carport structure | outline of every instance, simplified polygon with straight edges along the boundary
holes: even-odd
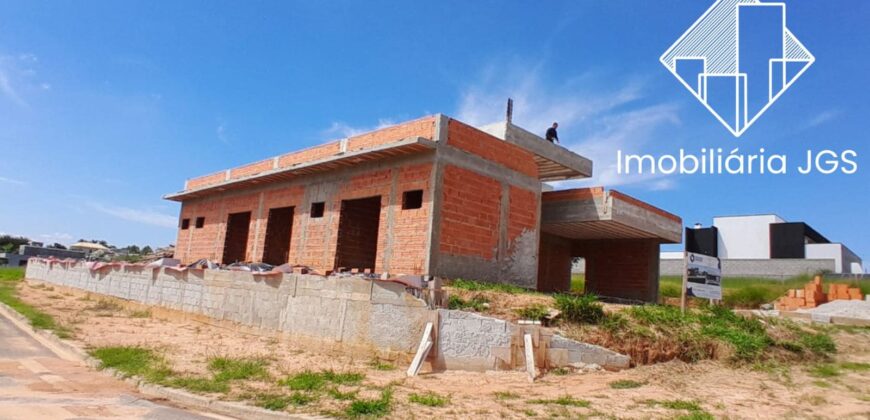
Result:
[[[541,236],[539,255],[538,289],[544,291],[569,290],[573,257],[585,258],[586,292],[603,296],[645,301],[655,301],[658,295],[659,247],[661,243],[680,243],[682,238],[682,222],[679,217],[624,194],[599,187],[546,192],[542,193]]]

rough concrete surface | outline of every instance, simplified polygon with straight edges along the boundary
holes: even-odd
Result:
[[[84,364],[62,359],[5,316],[0,315],[0,338],[2,342],[0,349],[0,419],[25,419],[121,418],[202,419],[224,417],[192,412],[150,401],[133,386],[120,380],[91,371]]]
[[[292,274],[271,277],[255,276],[248,272],[211,270],[179,272],[164,268],[134,269],[110,266],[94,273],[82,265],[66,266],[33,259],[27,269],[26,278],[38,280],[177,311],[235,323],[239,326],[279,332],[297,338],[313,347],[403,359],[412,357],[427,322],[440,319],[434,355],[441,366],[452,369],[487,370],[498,368],[492,349],[509,346],[516,325],[499,319],[466,312],[429,309],[424,301],[408,293],[403,284],[350,277],[328,277]],[[613,370],[628,367],[628,357],[597,346],[561,339],[562,347],[571,349],[565,364],[594,361]]]

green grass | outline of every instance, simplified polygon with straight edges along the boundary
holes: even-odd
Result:
[[[498,391],[493,393],[496,399],[501,400],[506,400],[517,399],[521,396],[520,395],[516,393],[508,391]]]
[[[51,331],[60,338],[68,338],[72,337],[72,331],[67,327],[60,324],[50,315],[20,300],[17,295],[17,287],[22,281],[24,277],[24,268],[0,268],[0,302],[4,303],[26,318],[34,328]]]
[[[395,365],[382,361],[376,358],[371,360],[368,365],[373,369],[380,371],[391,371],[396,369]]]
[[[528,400],[527,402],[531,404],[558,405],[562,406],[581,407],[585,408],[590,406],[591,404],[588,400],[576,399],[568,395],[567,395],[554,399],[538,399]]]
[[[95,349],[90,352],[91,356],[101,361],[101,368],[111,368],[116,370],[127,376],[143,376],[154,368],[154,365],[161,361],[161,358],[150,349],[132,346],[113,346],[109,347],[103,347]]]
[[[121,310],[124,308],[120,304],[106,299],[101,299],[96,303],[92,306],[88,308],[90,310],[99,311],[116,312]]]
[[[179,388],[198,393],[228,393],[230,389],[228,382],[213,378],[194,376],[174,376],[163,380],[160,384],[176,388]]]
[[[331,370],[326,370],[320,372],[304,371],[288,377],[280,381],[279,384],[286,386],[293,390],[308,391],[315,391],[323,389],[329,383],[340,385],[348,385],[360,383],[365,377],[363,373],[349,372],[335,372]]]
[[[361,399],[353,401],[346,411],[346,415],[353,418],[364,417],[382,417],[387,415],[390,413],[392,402],[392,392],[389,388],[382,391],[380,398],[376,399]]]
[[[214,375],[214,379],[218,381],[242,380],[247,379],[267,379],[269,376],[266,368],[267,364],[266,360],[256,359],[236,359],[221,357],[217,357],[209,360],[208,368]]]
[[[471,280],[455,279],[448,284],[448,286],[469,291],[494,291],[512,294],[538,294],[536,291],[509,284],[483,282]]]
[[[303,406],[317,400],[317,396],[305,394],[300,392],[296,392],[289,395],[268,393],[264,394],[258,394],[255,400],[255,405],[269,410],[280,411],[291,405],[296,406]]]
[[[673,417],[674,419],[689,420],[713,420],[715,417],[703,409],[697,401],[681,400],[647,400],[643,402],[650,406],[660,406],[668,409],[686,411],[689,413]]]
[[[669,360],[675,357],[688,363],[720,356],[725,348],[731,362],[750,364],[771,360],[792,359],[812,361],[825,358],[836,351],[836,346],[826,330],[815,330],[784,319],[766,319],[763,323],[759,318],[741,316],[725,306],[706,305],[683,312],[678,307],[663,305],[647,305],[630,307],[621,312],[608,314],[595,326],[576,329],[567,329],[566,333],[581,341],[593,341],[604,336],[604,343],[616,350],[628,354],[638,363],[643,364]],[[653,360],[643,349],[647,347],[660,349]]]
[[[409,395],[409,402],[410,402],[430,407],[441,407],[446,406],[449,402],[449,398],[432,392],[427,392],[429,393],[421,394],[413,393]]]
[[[614,381],[609,383],[609,386],[613,389],[629,389],[638,388],[644,385],[645,383],[632,380],[623,379],[625,380],[620,380]]]
[[[812,276],[804,275],[790,278],[783,281],[772,279],[746,277],[722,278],[723,296],[723,304],[730,307],[757,309],[761,304],[770,303],[787,293],[788,289],[800,289],[812,280]],[[682,278],[678,276],[661,276],[659,285],[661,297],[680,297],[681,292]],[[864,295],[870,293],[870,282],[857,282],[846,279],[830,279],[823,282],[849,283],[852,287],[859,287]]]
[[[467,300],[455,295],[450,295],[448,299],[448,309],[471,310],[481,312],[485,311],[489,302],[485,297],[479,296],[475,296]]]
[[[570,322],[585,324],[596,324],[602,321],[605,317],[603,306],[598,301],[596,296],[589,294],[583,295],[561,294],[556,294],[554,297],[556,307],[561,313],[561,317]]]
[[[152,315],[151,310],[136,310],[138,311],[134,311],[130,312],[129,316],[132,318],[151,318]]]
[[[347,392],[343,392],[336,388],[331,388],[326,391],[333,399],[340,400],[355,400],[360,390],[349,391]]]
[[[516,310],[516,312],[521,319],[528,320],[540,321],[549,315],[549,310],[546,306],[539,304],[533,304]]]
[[[858,372],[870,370],[870,363],[854,362],[841,362],[839,365],[842,369],[854,371]]]
[[[268,379],[267,362],[257,359],[212,358],[209,362],[208,366],[211,376],[181,375],[171,370],[163,357],[152,349],[134,346],[111,346],[92,349],[89,353],[101,362],[100,368],[112,368],[126,376],[138,376],[149,382],[199,393],[226,393],[230,391],[230,384],[235,380],[250,379]]]

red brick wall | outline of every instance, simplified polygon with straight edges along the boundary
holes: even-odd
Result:
[[[616,297],[654,302],[657,298],[658,286],[659,243],[655,240],[637,239],[626,239],[624,240],[602,240],[574,241],[573,255],[584,257],[586,261],[586,291],[603,296]]]
[[[534,159],[534,155],[524,149],[499,139],[491,135],[456,120],[451,119],[449,123],[448,136],[448,145],[479,156],[526,175],[536,178],[538,177],[538,169]]]
[[[392,177],[392,169],[384,169],[365,173],[354,176],[340,188],[339,192],[327,206],[327,211],[331,211],[333,215],[330,228],[333,233],[330,237],[329,249],[327,263],[330,269],[335,265],[335,250],[337,246],[337,234],[339,225],[341,201],[345,200],[377,196],[381,196],[381,209],[379,223],[380,228],[378,234],[376,263],[375,272],[384,272],[383,264],[384,252],[386,247],[387,239],[386,229],[387,225],[386,220]]]
[[[208,200],[201,200],[182,204],[182,218],[190,218],[189,230],[179,230],[178,240],[176,244],[176,257],[184,263],[189,263],[198,259],[205,258],[216,260],[220,258],[220,254],[216,254],[216,239],[221,229],[221,202],[218,198]],[[205,223],[203,228],[195,228],[196,217],[205,217]],[[190,240],[186,240],[189,234]]]
[[[417,136],[431,139],[434,135],[434,128],[435,120],[433,116],[427,117],[393,126],[371,132],[348,138],[347,147],[347,151],[352,151],[367,148],[400,140],[410,137]]]
[[[294,261],[298,244],[298,237],[297,233],[300,228],[301,214],[301,205],[305,190],[304,186],[292,186],[283,188],[265,191],[263,194],[263,201],[262,214],[260,215],[258,231],[256,237],[258,238],[256,250],[250,258],[255,261],[261,261],[264,250],[266,232],[268,228],[268,222],[269,210],[273,208],[294,207],[294,212],[292,230],[292,235],[290,245],[290,262]],[[253,217],[258,217],[255,213]],[[256,227],[256,219],[254,222]]]
[[[545,292],[570,291],[571,272],[573,259],[571,241],[558,236],[542,233],[540,238],[537,291]]]
[[[280,156],[278,165],[281,169],[295,164],[323,159],[336,154],[340,152],[340,141],[335,141],[322,145],[313,147],[299,151],[286,154]]]
[[[518,236],[522,234],[524,230],[528,231],[537,230],[538,203],[535,192],[514,186],[510,186],[509,195],[509,206],[508,235],[509,247],[513,245]]]
[[[225,171],[220,172],[195,178],[188,180],[186,185],[186,189],[190,190],[205,186],[222,182],[226,179],[226,175]]]
[[[428,240],[428,231],[432,213],[431,192],[430,188],[433,166],[430,162],[401,168],[399,172],[396,194],[396,201],[393,206],[393,244],[389,268],[391,272],[411,274],[426,274],[426,248]],[[423,189],[423,199],[422,208],[402,210],[402,192]]]
[[[486,259],[493,259],[498,244],[501,190],[499,182],[471,171],[451,165],[446,165],[443,174],[443,196],[441,214],[440,251],[448,254],[480,257]]]
[[[231,179],[236,179],[254,175],[263,172],[273,169],[273,159],[269,159],[261,161],[242,166],[231,170]]]
[[[223,224],[222,229],[226,229],[226,222],[229,214],[245,212],[251,212],[250,224],[248,232],[248,237],[246,247],[246,261],[251,261],[253,256],[253,249],[256,242],[255,238],[256,232],[256,219],[259,202],[259,194],[254,193],[228,197],[223,200],[224,210],[219,221]],[[223,255],[223,249],[225,236],[225,232],[222,232],[217,245],[215,248],[216,260],[220,260]]]

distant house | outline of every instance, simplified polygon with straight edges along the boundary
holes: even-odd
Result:
[[[838,274],[864,274],[862,259],[843,244],[831,241],[804,222],[789,222],[774,214],[755,215],[714,217],[712,226],[692,228],[686,238],[691,248],[703,250],[706,254],[718,256],[722,261],[723,274],[731,277],[740,276],[786,277],[817,272],[828,272]],[[662,252],[660,266],[663,275],[674,275],[682,272],[682,252]]]
[[[61,259],[71,258],[76,259],[82,259],[86,257],[86,252],[45,247],[41,246],[27,245],[21,245],[17,253],[0,253],[0,266],[6,266],[15,267],[26,266],[28,259],[32,257],[41,257],[45,258],[50,257]]]
[[[78,242],[69,246],[70,250],[80,251],[83,252],[88,253],[96,251],[111,251],[108,247],[98,243],[86,242]]]

